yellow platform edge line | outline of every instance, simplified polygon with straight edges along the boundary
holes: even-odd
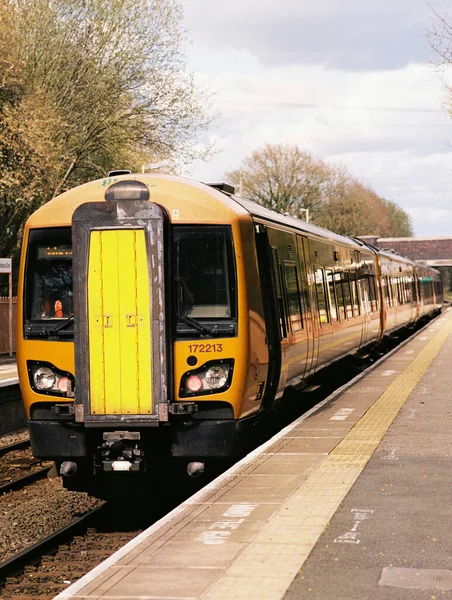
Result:
[[[278,600],[282,598],[339,506],[357,479],[393,421],[452,332],[452,313],[444,326],[428,343],[355,425],[305,482],[281,507],[225,572],[202,596],[203,600],[247,600],[252,597],[261,600]]]

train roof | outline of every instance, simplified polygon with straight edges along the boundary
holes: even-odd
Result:
[[[150,191],[151,200],[163,205],[168,211],[173,222],[186,223],[225,223],[246,215],[305,233],[310,236],[351,247],[357,250],[370,249],[366,243],[336,233],[294,217],[270,210],[256,203],[233,194],[234,188],[225,184],[208,184],[185,178],[158,174],[123,174],[86,183],[67,191],[45,204],[30,217],[27,223],[28,227],[71,225],[73,211],[81,204],[86,202],[103,201],[106,189],[113,183],[129,180],[141,181],[147,185]]]
[[[359,251],[366,250],[372,253],[377,253],[390,259],[409,264],[415,264],[409,259],[371,246],[361,240],[340,235],[312,223],[268,209],[250,200],[234,195],[234,187],[221,183],[203,183],[186,178],[160,174],[130,174],[126,173],[92,181],[69,190],[48,202],[31,215],[27,223],[27,227],[68,226],[72,221],[72,214],[78,206],[86,202],[105,201],[105,192],[110,185],[117,182],[131,180],[143,182],[150,189],[150,200],[165,206],[168,211],[172,222],[181,224],[198,223],[222,224],[250,215],[255,219],[296,230],[309,236],[347,246]]]
[[[370,249],[369,245],[357,239],[335,233],[327,229],[305,221],[292,216],[283,214],[266,208],[253,201],[233,195],[232,197],[236,202],[242,206],[254,217],[273,222],[308,234],[312,237],[325,238],[333,242],[343,244],[354,247],[355,250]]]
[[[105,193],[108,187],[114,183],[132,180],[142,182],[149,188],[151,201],[158,203],[166,208],[173,222],[186,223],[208,223],[212,224],[230,222],[247,214],[246,210],[238,205],[229,195],[202,183],[189,179],[167,175],[155,174],[124,174],[97,180],[78,186],[67,191],[46,203],[30,216],[26,227],[65,226],[71,225],[73,213],[79,205],[88,202],[100,202],[105,201]]]

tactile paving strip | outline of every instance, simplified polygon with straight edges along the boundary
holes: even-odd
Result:
[[[275,516],[260,530],[253,540],[231,565],[220,579],[215,582],[203,597],[207,600],[236,600],[248,598],[258,598],[262,600],[275,600],[282,597],[345,496],[353,485],[394,419],[452,331],[452,314],[449,314],[440,332],[436,334],[405,370],[397,377],[374,404],[306,481],[282,506]]]

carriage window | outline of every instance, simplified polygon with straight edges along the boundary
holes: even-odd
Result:
[[[285,262],[284,265],[285,277],[287,289],[289,316],[292,332],[300,331],[303,327],[300,300],[300,293],[297,272],[296,265],[292,265]]]
[[[353,309],[353,313],[355,317],[360,315],[361,311],[356,277],[356,273],[350,273],[350,283],[352,295]]]
[[[353,318],[352,295],[350,284],[351,272],[345,271],[342,275],[342,282],[344,294],[344,301],[347,317],[349,319]]]
[[[413,301],[413,282],[412,278],[407,277],[406,280],[406,291],[407,303],[411,304]]]
[[[417,277],[415,274],[412,281],[412,294],[414,299],[416,299],[416,301],[419,301],[420,299],[418,292],[418,284]]]
[[[334,274],[335,288],[337,300],[337,304],[339,313],[339,320],[344,321],[346,317],[345,309],[344,296],[342,284],[342,275],[339,271]]]
[[[364,312],[368,314],[372,313],[372,308],[371,295],[369,283],[369,277],[366,273],[360,276],[360,288],[362,292],[362,300],[364,308]]]
[[[318,304],[319,316],[320,325],[322,326],[328,323],[328,312],[326,299],[326,295],[324,275],[323,269],[317,268],[315,271],[315,280],[317,300]]]
[[[377,310],[377,292],[375,279],[375,275],[371,274],[367,277],[369,277],[369,288],[370,292],[371,308],[371,312],[376,312]]]
[[[51,228],[31,230],[29,236],[25,280],[25,321],[40,321],[49,322],[60,319],[66,319],[72,315],[73,292],[72,287],[72,251],[71,228]]]
[[[403,305],[405,302],[403,291],[402,280],[401,278],[397,278],[398,294],[399,305]]]
[[[390,279],[387,275],[383,280],[384,281],[385,289],[385,296],[387,300],[387,303],[388,307],[393,307],[392,294]]]
[[[337,321],[337,304],[334,286],[333,273],[331,270],[326,270],[327,283],[328,285],[327,289],[328,293],[330,310],[331,320],[333,322]]]

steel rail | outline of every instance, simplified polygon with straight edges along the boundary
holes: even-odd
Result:
[[[2,446],[0,446],[0,456],[2,456],[12,451],[24,449],[30,447],[30,443],[31,444],[29,439],[25,440],[24,440],[13,443],[8,445]]]
[[[88,526],[90,521],[103,509],[105,505],[93,509],[62,528],[38,541],[34,544],[6,560],[0,563],[0,584],[5,583],[6,579],[21,572],[24,566],[37,563],[48,550],[51,549],[77,534],[79,530]]]
[[[49,466],[43,467],[24,476],[22,476],[6,483],[0,485],[0,494],[2,494],[13,490],[43,478],[46,476],[53,466],[53,464]]]

